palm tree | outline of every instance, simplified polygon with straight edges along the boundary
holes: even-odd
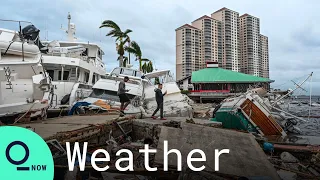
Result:
[[[149,59],[143,58],[142,57],[142,52],[139,45],[134,41],[132,41],[131,44],[131,46],[126,46],[125,49],[126,51],[135,55],[136,56],[136,60],[140,61],[139,62],[139,69],[141,72],[142,68],[142,61],[150,61]]]
[[[123,32],[121,30],[119,26],[114,22],[110,20],[105,20],[105,22],[104,20],[99,28],[106,27],[111,29],[107,35],[105,36],[110,36],[116,38],[116,49],[119,56],[118,58],[119,64],[120,67],[124,66],[124,51],[125,53],[124,47],[126,43],[130,43],[130,37],[127,35],[133,30],[127,29]]]
[[[142,68],[141,68],[143,72],[144,73],[148,73],[153,71],[152,61],[150,61],[147,63],[145,62],[142,66]]]
[[[147,62],[149,63],[146,62],[143,64],[141,70],[142,68],[143,73],[148,73],[153,71],[153,68],[152,61]]]

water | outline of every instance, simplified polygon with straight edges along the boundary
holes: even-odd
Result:
[[[307,122],[300,121],[298,125],[302,132],[302,135],[311,136],[316,136],[320,137],[320,106],[309,106],[310,100],[308,96],[300,96],[293,100],[291,99],[286,99],[284,105],[282,105],[282,109],[295,115],[303,118]],[[319,103],[320,105],[320,96],[313,96],[311,102],[314,103]],[[301,104],[288,104],[291,102],[298,102]],[[309,116],[309,110],[310,112],[310,119]]]

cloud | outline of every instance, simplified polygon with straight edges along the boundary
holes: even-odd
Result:
[[[296,42],[301,44],[303,47],[310,48],[319,48],[320,46],[320,32],[317,32],[314,26],[304,26],[303,29],[298,30],[298,31],[293,33],[292,37]]]
[[[313,81],[313,93],[320,94],[319,76],[320,72],[320,30],[318,7],[320,6],[320,2],[315,0],[307,3],[298,0],[284,1],[267,1],[245,0],[241,1],[233,0],[218,1],[202,0],[136,0],[116,1],[94,0],[90,1],[80,0],[57,0],[53,1],[45,0],[5,0],[0,5],[1,19],[28,20],[41,30],[41,36],[44,40],[47,30],[49,40],[66,40],[65,32],[60,29],[61,23],[66,29],[68,11],[70,12],[77,29],[77,36],[80,41],[98,43],[106,53],[103,58],[109,72],[118,65],[114,39],[105,36],[109,29],[104,28],[98,28],[102,21],[107,19],[114,20],[123,29],[132,29],[131,39],[136,41],[141,46],[144,56],[153,60],[157,69],[169,69],[175,73],[175,29],[183,24],[191,22],[204,14],[208,15],[224,6],[237,11],[241,14],[248,13],[260,18],[261,33],[269,37],[270,76],[275,82],[272,86],[287,83],[282,89],[295,87],[290,80],[299,77],[306,77],[309,73],[314,72]],[[0,23],[0,28],[13,28],[17,30],[17,26]],[[138,62],[134,61],[134,67],[138,68]]]

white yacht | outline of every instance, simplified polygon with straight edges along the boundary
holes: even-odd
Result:
[[[42,63],[42,56],[38,46],[35,45],[39,31],[32,24],[22,29],[18,32],[16,31],[5,29],[0,29],[0,119],[2,123],[14,123],[24,118],[29,118],[36,115],[45,118],[47,109],[50,103],[50,94],[51,88],[50,83],[50,79],[47,73],[45,73]]]
[[[155,97],[155,93],[154,91],[157,86],[155,84],[155,80],[157,77],[163,85],[163,92],[167,91],[167,94],[164,99],[164,112],[166,116],[171,114],[184,116],[189,116],[192,111],[191,105],[189,104],[193,102],[186,96],[180,93],[180,90],[176,83],[173,79],[171,75],[169,70],[158,71],[150,73],[144,74],[140,71],[129,68],[122,67],[118,67],[113,69],[113,70],[109,75],[104,77],[98,81],[96,83],[93,87],[93,91],[88,98],[82,100],[92,104],[99,100],[103,100],[112,107],[116,108],[120,106],[119,98],[118,98],[117,94],[119,82],[126,76],[128,76],[129,80],[126,84],[126,89],[130,90],[126,93],[132,101],[125,111],[125,113],[131,114],[132,113],[141,113],[146,116],[150,115],[156,107]]]
[[[43,65],[47,72],[51,78],[53,86],[52,99],[49,111],[61,110],[63,107],[66,110],[75,102],[80,99],[87,97],[92,91],[92,85],[106,74],[105,65],[102,60],[104,53],[100,47],[96,44],[85,42],[77,42],[74,36],[76,31],[75,24],[71,23],[71,17],[69,13],[68,18],[68,30],[66,30],[68,41],[46,41],[42,42],[41,48],[43,55]]]

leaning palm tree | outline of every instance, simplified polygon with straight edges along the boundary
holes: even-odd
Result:
[[[131,46],[126,46],[125,49],[126,51],[135,55],[136,56],[136,60],[140,61],[139,62],[139,69],[141,72],[142,68],[142,62],[145,61],[150,61],[149,59],[143,58],[142,57],[142,52],[140,46],[134,41],[132,41],[130,45]]]
[[[124,48],[125,44],[130,42],[130,37],[127,35],[133,30],[128,29],[123,32],[121,30],[119,26],[114,22],[110,20],[107,20],[103,21],[100,27],[101,28],[103,27],[112,28],[106,36],[108,36],[116,38],[116,46],[117,52],[119,56],[118,58],[119,64],[120,67],[124,66]]]

